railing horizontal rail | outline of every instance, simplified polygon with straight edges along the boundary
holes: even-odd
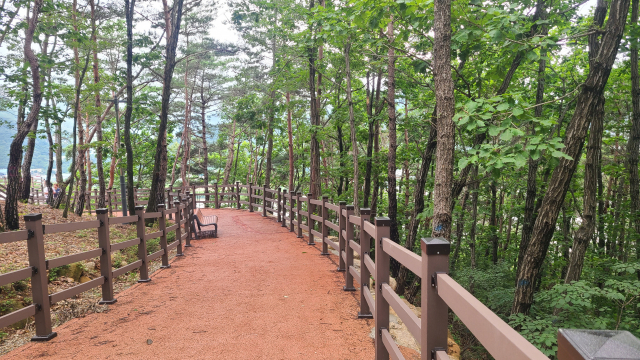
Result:
[[[372,314],[375,314],[375,302],[371,293],[368,289],[368,287],[364,287],[363,290],[364,288],[363,294],[366,301]]]
[[[330,210],[338,212],[340,210],[340,206],[332,204],[327,202],[326,204],[325,202],[325,207],[329,209]]]
[[[175,224],[171,226],[170,226],[165,229],[166,234],[167,233],[171,231],[176,230],[179,226],[179,224]]]
[[[392,360],[403,360],[405,359],[388,330],[383,328],[381,331],[381,336],[383,343],[389,354]]]
[[[328,220],[325,220],[325,225],[331,229],[334,230],[338,232],[340,231],[339,226],[338,224],[335,224]]]
[[[32,274],[33,270],[30,266],[22,269],[13,271],[0,275],[0,286],[3,286],[9,284],[29,278]]]
[[[142,265],[142,260],[139,260],[132,263],[115,270],[113,270],[112,275],[113,279],[132,270],[136,269]]]
[[[341,257],[346,264],[347,261],[347,256],[345,251],[342,251],[341,253]]]
[[[133,216],[117,217],[113,217],[109,218],[109,224],[112,225],[118,224],[135,222],[139,219],[137,215],[131,215]]]
[[[349,242],[349,246],[357,253],[362,256],[361,251],[361,246],[353,240],[350,240]]]
[[[301,210],[300,209],[299,214],[302,216],[308,217],[309,213],[307,211]]]
[[[324,242],[328,244],[328,246],[332,247],[334,250],[339,251],[339,245],[336,243],[330,240],[326,237],[324,238]]]
[[[360,225],[361,221],[361,217],[356,216],[354,215],[350,215],[349,218],[349,222],[353,224]]]
[[[309,231],[309,227],[307,225],[301,224],[300,223],[299,227],[306,231]]]
[[[156,238],[161,237],[163,234],[163,230],[147,234],[144,235],[144,239],[145,241]]]
[[[148,256],[147,260],[150,261],[154,260],[158,258],[163,255],[164,255],[164,249],[161,249],[157,251]]]
[[[163,214],[166,216],[167,215],[176,213],[179,210],[175,208],[171,208],[173,209],[163,210]]]
[[[376,237],[376,227],[371,223],[367,221],[364,221],[363,224],[363,230],[372,237]]]
[[[162,212],[152,212],[146,213],[146,211],[143,215],[144,220],[145,219],[152,218],[157,218],[162,216],[163,215]]]
[[[383,251],[392,257],[412,272],[417,276],[421,276],[422,266],[422,257],[410,251],[396,243],[387,238],[382,238],[382,247]]]
[[[32,304],[28,306],[0,317],[0,328],[4,328],[29,317],[35,315],[36,311],[36,306]]]
[[[179,241],[175,241],[167,245],[167,251],[168,251],[172,250],[178,246],[180,242]]]
[[[421,339],[421,326],[420,321],[417,316],[400,298],[387,283],[383,283],[381,288],[382,290],[382,295],[389,304],[394,310],[413,336],[418,344],[420,345]]]
[[[322,216],[319,216],[311,214],[310,217],[311,219],[316,221],[321,222],[323,221]]]
[[[3,244],[26,240],[28,239],[28,231],[26,230],[22,230],[20,231],[6,232],[0,233],[0,244]]]
[[[361,277],[360,276],[360,272],[358,272],[356,268],[354,266],[350,266],[349,269],[349,271],[354,278],[355,280],[360,281]]]
[[[363,256],[363,262],[368,269],[369,269],[370,273],[374,279],[375,280],[376,280],[375,271],[375,265],[373,261],[369,255],[367,254]]]
[[[58,302],[74,296],[98,286],[103,284],[106,279],[102,276],[87,282],[59,292],[49,295],[50,304],[54,304]]]
[[[460,285],[447,274],[437,274],[437,290],[438,294],[496,360],[518,359],[541,360],[549,360],[544,354],[522,336]]]
[[[137,245],[139,244],[141,240],[139,238],[135,238],[135,239],[128,240],[123,242],[111,244],[111,252],[113,252],[132,246]]]
[[[321,206],[322,204],[322,200],[314,199],[310,199],[309,202],[314,205],[319,205]]]
[[[62,266],[71,264],[77,262],[83,261],[89,259],[102,255],[103,249],[99,248],[88,251],[70,255],[60,257],[48,260],[46,260],[46,264],[47,270]]]
[[[70,223],[57,224],[45,225],[43,227],[43,234],[50,234],[62,232],[67,232],[83,230],[90,229],[95,229],[100,227],[100,221],[95,220],[95,221],[78,222]]]
[[[347,235],[345,230],[343,230],[342,229],[341,234],[344,239],[348,239]]]

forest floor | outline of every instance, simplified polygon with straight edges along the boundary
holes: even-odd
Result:
[[[51,234],[45,234],[45,253],[47,259],[73,254],[98,248],[97,229],[79,231]],[[101,288],[95,288],[77,296],[57,303],[52,306],[52,315],[54,327],[60,325],[74,318],[84,316],[91,313],[99,313],[107,310],[107,306],[97,304],[101,297]],[[49,290],[50,294],[72,287],[100,276],[99,257],[67,266],[49,270]],[[0,316],[32,304],[30,279],[0,287]],[[70,212],[67,218],[62,218],[62,210],[52,209],[45,205],[25,204],[19,203],[20,228],[25,229],[24,214],[41,213],[43,224],[53,224],[95,220],[97,215],[85,213],[81,218]],[[0,330],[0,356],[28,342],[35,333],[33,318],[29,318],[14,325]],[[29,266],[26,240],[0,245],[0,274]],[[110,238],[113,243],[129,240],[136,237],[136,225],[119,224],[110,226]],[[119,268],[137,259],[137,247],[131,247],[112,254],[114,267]],[[138,271],[132,271],[117,278],[114,282],[114,291],[120,292],[136,283],[138,279]],[[150,262],[150,272],[158,270],[161,264],[160,259]],[[149,245],[150,252],[158,250],[158,243],[152,241]],[[177,251],[173,250],[169,254],[172,258]],[[0,201],[0,206],[4,207],[4,203]]]
[[[135,285],[117,296],[118,302],[100,314],[92,314],[72,320],[56,328],[57,337],[46,343],[31,343],[4,355],[8,359],[49,358],[134,358],[157,357],[165,358],[294,359],[364,359],[373,357],[374,345],[369,335],[374,320],[357,320],[359,292],[342,292],[342,273],[336,271],[335,257],[321,256],[319,247],[312,247],[271,220],[245,211],[229,210],[204,210],[220,217],[219,239],[193,240],[193,247],[186,249],[184,258],[175,258],[171,263],[172,267],[154,274],[151,282]],[[416,351],[401,347],[407,359],[420,359]]]

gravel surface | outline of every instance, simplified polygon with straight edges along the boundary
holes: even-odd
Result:
[[[336,271],[336,256],[321,256],[318,248],[308,245],[273,220],[247,211],[205,209],[206,215],[215,214],[219,216],[219,238],[193,241],[193,247],[185,249],[186,257],[175,257],[170,268],[156,272],[149,283],[138,284],[118,295],[118,302],[110,306],[108,311],[74,319],[56,328],[57,338],[47,343],[30,343],[5,355],[5,359],[83,359],[90,358],[119,359],[144,359],[148,358],[181,359],[370,359],[374,358],[374,341],[368,335],[374,320],[357,320],[359,293],[342,292],[343,276]],[[416,353],[402,348],[407,358],[413,358]]]

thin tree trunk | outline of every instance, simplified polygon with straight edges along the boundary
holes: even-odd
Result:
[[[17,230],[19,227],[18,212],[18,201],[20,181],[20,159],[22,155],[22,145],[24,140],[31,128],[33,123],[38,121],[38,117],[41,105],[42,95],[40,83],[40,70],[38,60],[31,47],[35,31],[38,21],[38,16],[43,3],[43,0],[34,0],[32,14],[28,20],[28,25],[25,31],[25,35],[23,51],[25,59],[28,61],[31,72],[33,94],[31,108],[29,114],[24,122],[18,126],[17,132],[10,146],[10,155],[8,165],[8,180],[5,204],[5,225],[8,230]]]
[[[434,43],[433,66],[438,120],[437,127],[436,169],[434,183],[434,208],[432,237],[442,237],[449,240],[451,236],[451,211],[453,176],[453,153],[455,144],[453,118],[455,110],[453,82],[451,70],[451,0],[434,0]]]
[[[582,152],[582,147],[594,112],[597,108],[599,99],[602,95],[614,62],[623,33],[629,7],[629,0],[612,0],[608,20],[600,42],[597,38],[598,34],[589,35],[590,54],[594,54],[590,66],[589,74],[581,90],[572,119],[567,128],[563,151],[571,158],[560,158],[551,178],[534,226],[532,235],[517,276],[517,286],[511,313],[528,313],[533,301],[534,281],[539,274],[555,229],[559,212]],[[606,6],[603,0],[599,0],[596,10],[596,24],[602,24],[606,15]]]
[[[352,94],[352,77],[350,63],[350,58],[351,40],[349,36],[345,45],[344,55],[345,59],[346,85],[346,94],[348,105],[349,113],[350,135],[353,159],[353,165],[354,169],[353,178],[353,203],[356,216],[360,216],[359,187],[360,189],[359,180],[359,171],[357,133],[357,128],[356,128]]]
[[[147,211],[152,212],[157,211],[157,205],[163,203],[166,178],[167,166],[166,132],[167,128],[169,105],[171,90],[171,83],[176,62],[176,53],[182,15],[183,3],[184,0],[176,0],[173,7],[171,19],[171,30],[169,40],[166,47],[165,64],[163,79],[163,85],[160,120],[155,156],[153,175]]]
[[[34,121],[29,132],[26,152],[23,158],[22,167],[22,183],[21,200],[28,200],[30,196],[31,192],[31,176],[30,171],[34,153],[38,125],[39,121]]]
[[[289,171],[288,188],[289,192],[293,191],[294,181],[294,161],[293,144],[292,121],[292,112],[290,106],[290,94],[288,91],[286,94],[287,120],[288,134],[288,144],[289,166]]]
[[[640,79],[638,67],[638,57],[639,49],[637,36],[631,36],[630,59],[630,71],[632,86],[631,94],[632,106],[633,111],[631,129],[627,146],[627,170],[629,173],[630,217],[630,222],[634,231],[630,231],[636,242],[636,259],[640,259],[640,182],[638,172],[638,168],[640,140]],[[633,0],[631,19],[632,25],[637,26],[639,14],[639,0]],[[638,279],[640,279],[640,271],[638,271]]]
[[[497,199],[496,195],[497,191],[495,181],[492,181],[489,186],[491,193],[491,200],[490,198],[491,206],[491,211],[489,223],[490,231],[490,239],[492,246],[492,261],[494,265],[497,264],[498,258],[498,243],[497,224],[496,203]]]
[[[399,243],[399,234],[397,214],[397,195],[396,172],[396,157],[397,145],[396,122],[395,95],[395,55],[393,46],[389,46],[388,53],[387,74],[388,72],[387,87],[388,133],[389,148],[388,151],[388,172],[387,176],[388,188],[388,216],[390,220],[390,238],[394,243]],[[394,40],[394,26],[392,17],[388,25],[387,32],[387,38],[391,44]],[[393,277],[397,277],[400,265],[394,258],[391,263],[391,272]]]
[[[468,190],[464,192],[463,197],[461,203],[461,210],[458,215],[458,220],[456,226],[456,247],[453,255],[451,261],[451,270],[453,271],[455,270],[457,261],[458,261],[461,247],[461,240],[463,236],[464,232],[464,220],[466,212],[466,208],[467,200],[469,196],[469,192]]]

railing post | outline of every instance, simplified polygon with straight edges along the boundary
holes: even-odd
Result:
[[[433,354],[437,351],[443,349],[446,351],[447,347],[448,315],[448,307],[442,298],[438,295],[437,282],[437,273],[448,273],[449,263],[450,243],[442,238],[421,238],[422,262],[422,267],[421,306],[423,310],[421,321],[421,336],[422,360],[431,359]]]
[[[281,206],[282,200],[282,189],[280,188],[278,188],[277,193],[277,208],[276,206],[277,214],[277,221],[279,222],[283,221],[282,214],[282,204]]]
[[[321,211],[322,223],[320,227],[320,231],[322,235],[322,251],[321,255],[330,255],[327,242],[325,240],[328,236],[328,228],[326,225],[326,221],[328,220],[326,204],[329,196],[323,195],[322,200]]]
[[[262,189],[262,212],[263,212],[262,216],[265,217],[267,216],[267,205],[266,207],[267,201],[266,202],[267,197],[266,196],[267,192],[267,188],[266,184],[263,184]]]
[[[360,278],[359,280],[361,292],[360,301],[360,311],[358,315],[359,318],[373,318],[373,315],[365,298],[365,291],[369,291],[369,286],[370,272],[364,261],[365,256],[369,254],[371,246],[371,237],[364,229],[364,223],[369,221],[371,210],[367,208],[362,208],[360,212],[361,214],[359,227],[360,247],[361,251],[360,258],[361,263],[360,270]]]
[[[353,284],[353,276],[351,273],[350,268],[353,267],[354,261],[353,250],[349,244],[349,241],[354,238],[354,225],[349,221],[349,217],[354,214],[354,205],[346,205],[346,212],[345,216],[346,226],[346,236],[345,240],[346,250],[346,262],[345,281],[346,283],[342,290],[349,291],[354,291],[356,290]]]
[[[255,211],[253,209],[253,185],[250,181],[248,185],[249,186],[248,190],[249,196],[249,211],[251,212]]]
[[[345,239],[342,233],[344,229],[346,232],[346,223],[344,220],[343,212],[346,208],[346,201],[340,201],[339,204],[338,222],[339,228],[339,235],[338,233],[339,245],[338,253],[339,261],[339,265],[337,271],[345,271],[345,261],[343,257],[344,253],[346,257],[345,243]]]
[[[240,191],[239,182],[236,182],[236,186],[235,187],[236,191],[236,195],[237,209],[239,209],[241,208],[240,199]]]
[[[109,216],[113,216],[112,204],[111,199],[111,191],[107,191],[107,200],[108,210]]]
[[[286,207],[287,191],[286,189],[282,189],[281,197],[279,203],[279,210],[281,213],[281,217],[282,223],[281,221],[281,226],[286,228],[287,227],[286,222]]]
[[[167,210],[170,210],[172,207],[172,202],[173,204],[171,193],[171,189],[167,190],[167,200],[166,202],[167,206]],[[169,214],[169,219],[173,219],[173,214]]]
[[[290,207],[289,218],[289,230],[290,232],[294,232],[294,211],[295,213],[293,198],[294,196],[294,192],[290,190],[289,193],[289,203]]]
[[[186,199],[183,200],[184,204],[183,215],[183,219],[187,220],[186,221],[184,225],[184,232],[187,234],[185,247],[193,247],[190,243],[191,237],[191,220],[192,220],[189,202],[190,196],[189,192],[187,192],[187,194]]]
[[[301,205],[300,198],[302,197],[302,193],[301,192],[297,192],[296,207],[296,216],[298,229],[297,232],[297,237],[299,238],[303,238],[301,224],[302,224],[300,211],[301,213]]]
[[[315,209],[315,205],[311,203],[313,196],[310,192],[307,195],[307,202],[306,200],[308,216],[307,217],[307,225],[309,229],[309,238],[308,245],[315,245],[315,238],[311,230],[313,230],[315,226],[315,222],[311,217]]]
[[[144,206],[135,206],[135,213],[138,217],[137,224],[137,235],[140,239],[140,243],[138,245],[138,257],[142,262],[140,269],[140,278],[138,282],[148,282],[152,279],[149,278],[147,256],[147,249],[145,237]]]
[[[30,339],[33,341],[47,341],[53,339],[57,334],[52,331],[52,323],[50,313],[50,306],[48,290],[48,280],[46,268],[42,219],[42,214],[30,214],[24,216],[25,223],[28,234],[27,246],[28,250],[29,264],[32,269],[31,283],[32,289],[32,299],[33,303],[36,307],[35,319],[36,335]]]
[[[166,223],[165,204],[157,204],[158,210],[162,214],[159,218],[159,230],[163,232],[160,238],[160,246],[164,251],[164,252],[161,258],[162,262],[161,268],[168,268],[171,266],[168,262],[168,247],[166,227]]]
[[[389,354],[382,340],[382,330],[385,329],[389,331],[389,304],[382,294],[382,285],[389,282],[390,259],[389,255],[385,252],[382,246],[382,238],[390,238],[390,228],[391,222],[389,218],[383,217],[376,217],[375,224],[376,233],[374,238],[375,254],[375,317],[375,360],[385,360],[389,359]],[[361,268],[366,266],[362,260]]]
[[[177,249],[177,253],[176,256],[184,256],[183,252],[182,241],[182,229],[180,223],[182,219],[182,215],[181,202],[180,200],[175,200],[174,203],[174,208],[176,208],[177,209],[175,217],[175,223],[179,225],[178,226],[175,231],[175,241],[178,241]]]
[[[215,202],[215,208],[218,209],[220,208],[219,198],[218,189],[218,184],[216,183],[214,184],[214,188],[215,198],[214,196]]]
[[[39,192],[37,189],[34,189],[36,196],[35,194],[34,204],[37,200],[37,205],[40,205]]]
[[[112,273],[112,268],[111,253],[109,223],[108,213],[107,209],[101,208],[103,209],[96,209],[97,218],[100,222],[100,226],[98,229],[98,237],[99,245],[102,249],[102,254],[100,257],[100,268],[101,274],[104,278],[104,282],[102,285],[102,298],[99,302],[99,304],[112,304],[117,301],[114,296]]]

